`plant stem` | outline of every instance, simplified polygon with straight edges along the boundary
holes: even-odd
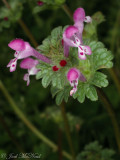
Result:
[[[111,45],[111,51],[114,52],[116,39],[117,34],[117,30],[119,30],[120,18],[120,10],[118,10],[117,14],[116,18],[117,16],[116,21],[114,24],[112,35],[111,40],[110,47]]]
[[[34,46],[35,48],[36,46],[37,48],[38,44],[30,31],[26,25],[23,21],[24,20],[19,19],[18,22],[21,27],[24,31]]]
[[[34,47],[37,47],[38,45],[38,44],[32,34],[29,29],[23,21],[24,20],[19,19],[18,22],[21,27],[24,31],[32,43],[33,43]],[[11,9],[11,7],[7,1],[8,0],[2,0],[4,4],[5,4],[8,9]]]
[[[118,147],[119,153],[120,151],[120,131],[118,121],[117,121],[115,113],[113,109],[112,105],[109,100],[105,94],[102,90],[102,89],[97,88],[97,91],[99,96],[102,101],[103,104],[109,115],[111,119],[114,130],[116,140]]]
[[[116,18],[117,16],[116,21],[117,22],[115,22],[112,34],[110,46],[112,47],[110,47],[112,52],[114,53],[115,49],[114,51],[115,47],[115,43],[117,34],[117,30],[119,30],[120,16],[120,11],[119,9]],[[114,81],[120,95],[120,80],[117,75],[114,68],[112,68],[108,70]]]
[[[115,72],[114,68],[112,68],[108,70],[114,81],[120,95],[120,81],[116,73]]]
[[[69,8],[65,3],[63,6],[62,4],[62,8],[64,11],[73,22],[73,17],[72,13]]]
[[[65,104],[63,101],[61,105],[60,108],[61,106],[61,111],[63,118],[64,121],[66,134],[69,145],[70,149],[72,154],[73,160],[75,160],[75,154],[73,145],[71,136],[70,131],[70,129],[67,117],[65,109]]]
[[[2,115],[0,115],[0,122],[5,130],[12,141],[15,146],[17,147],[18,151],[22,152],[20,153],[25,153],[25,152],[17,141],[12,133],[9,128],[7,124]],[[30,159],[26,158],[24,159],[28,160]]]
[[[12,9],[11,8],[8,2],[6,1],[8,0],[2,0],[4,4],[5,4],[8,9]]]
[[[58,128],[58,150],[59,160],[63,160],[62,149],[62,132],[61,128]]]
[[[17,115],[26,125],[35,135],[50,147],[55,151],[58,151],[58,146],[55,144],[45,136],[31,123],[22,112],[17,106],[7,90],[3,84],[1,80],[0,82],[0,88],[7,100]],[[73,159],[70,157],[72,156],[67,153],[68,152],[63,151],[62,152],[63,156],[70,160]]]

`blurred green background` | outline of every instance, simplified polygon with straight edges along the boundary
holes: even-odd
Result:
[[[0,80],[1,80],[19,108],[34,125],[51,140],[58,145],[60,141],[63,149],[70,153],[70,152],[64,129],[64,123],[61,117],[60,107],[55,105],[55,102],[50,93],[50,88],[43,88],[40,80],[36,82],[35,77],[31,77],[31,82],[28,88],[23,80],[23,76],[26,71],[21,69],[17,65],[17,70],[11,74],[6,66],[11,58],[13,58],[13,51],[8,47],[8,43],[15,38],[21,38],[27,41],[31,42],[22,29],[17,21],[20,17],[28,27],[38,43],[39,45],[44,38],[50,34],[52,29],[58,26],[64,26],[73,23],[64,11],[61,6],[56,4],[50,5],[45,4],[40,10],[40,6],[37,6],[37,1],[31,0],[11,0],[16,9],[15,12],[16,20],[14,17],[9,23],[9,15],[7,23],[11,24],[5,24],[3,9],[4,5],[2,1],[0,1],[0,27]],[[85,103],[81,104],[72,98],[69,98],[69,102],[65,105],[70,125],[71,134],[76,154],[77,155],[83,151],[85,146],[92,142],[97,141],[105,148],[111,149],[110,154],[114,149],[115,153],[111,159],[120,160],[118,149],[114,134],[114,130],[109,116],[102,104],[100,100],[96,102],[91,102],[90,100],[86,99]],[[14,144],[13,139],[16,139],[17,143],[23,151],[23,153],[40,153],[43,157],[40,159],[53,160],[61,159],[59,153],[55,152],[34,135],[18,117],[13,110],[1,91],[0,92],[0,155],[3,153],[20,153],[19,147]],[[120,0],[111,0],[107,1],[101,0],[67,0],[66,2],[72,13],[77,7],[82,7],[86,10],[86,15],[93,15],[95,12],[100,11],[104,14],[106,21],[98,26],[98,39],[103,42],[108,49],[112,50],[114,57],[114,68],[118,77],[120,78],[120,6]],[[103,90],[106,93],[114,108],[117,120],[120,127],[120,96],[112,79],[108,71],[106,70],[110,83],[108,87]],[[86,158],[82,158],[78,156],[78,160],[110,160],[109,156],[103,159],[94,155],[97,153],[101,153],[100,149],[97,144],[93,144],[93,152],[85,154],[95,156],[86,156]],[[38,11],[34,7],[39,7]],[[61,157],[62,160],[67,158]],[[107,156],[107,150],[105,154]]]

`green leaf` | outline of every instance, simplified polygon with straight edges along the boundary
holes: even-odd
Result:
[[[62,45],[61,47],[62,32],[62,27],[60,26],[52,30],[51,35],[42,42],[42,45],[38,46],[37,49],[39,50],[44,54],[48,54],[50,56],[55,55],[57,53],[58,55],[57,51],[58,53],[60,49],[61,51]]]
[[[73,96],[73,98],[77,98],[80,103],[83,103],[85,99],[85,93],[88,86],[88,84],[79,84],[78,86],[78,90],[77,91]]]
[[[61,91],[57,94],[56,99],[56,104],[59,105],[62,103],[64,96],[64,91]]]
[[[34,7],[33,12],[33,14],[36,14],[40,12],[45,10],[46,9],[47,9],[46,5],[42,5],[44,6],[38,6]]]
[[[50,73],[45,75],[42,79],[42,84],[44,88],[48,87],[48,86],[52,80],[52,73],[50,71]]]
[[[108,86],[108,82],[107,77],[106,75],[100,72],[96,72],[94,75],[94,76],[92,80],[92,84],[96,86],[101,88],[102,87],[107,87]]]
[[[105,21],[105,19],[104,15],[100,12],[96,12],[92,17],[93,22],[94,20],[95,25],[97,25]]]
[[[42,78],[44,74],[40,71],[39,71],[36,76],[36,78],[37,80]]]
[[[51,37],[57,39],[58,37],[61,38],[62,36],[62,27],[60,26],[58,27],[56,27],[56,28],[52,30],[51,35]]]
[[[70,88],[71,87],[67,86],[65,88],[58,92],[58,93],[56,97],[56,104],[59,105],[61,104],[64,99],[66,103],[67,103],[70,93]]]
[[[61,90],[57,88],[52,86],[51,88],[51,92],[53,99],[54,97],[54,96]]]
[[[92,51],[92,55],[88,57],[90,58],[88,59],[92,59],[93,64],[92,64],[95,70],[97,70],[103,68],[110,68],[114,65],[113,64],[111,61],[113,58],[113,56],[111,52],[112,51],[108,51],[101,42],[98,42],[94,41],[89,43],[88,44],[86,44],[90,46]]]
[[[55,0],[55,2],[57,5],[61,5],[61,4],[65,3],[65,0]]]
[[[86,97],[93,101],[99,100],[98,99],[97,93],[95,87],[91,86],[89,86],[86,91]]]

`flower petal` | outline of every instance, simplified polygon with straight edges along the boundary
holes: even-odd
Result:
[[[29,76],[30,75],[36,75],[39,70],[35,67],[30,68],[32,69],[28,69]]]
[[[78,29],[74,26],[70,26],[68,27],[67,27],[63,34],[63,39],[68,45],[73,47],[77,47],[76,44],[76,42],[75,44],[71,38],[75,35],[74,34],[78,32]]]
[[[79,21],[83,22],[85,18],[85,12],[83,8],[77,8],[74,13],[73,16],[74,21],[75,23]]]
[[[31,58],[27,58],[23,60],[22,60],[20,64],[20,67],[24,69],[30,69],[38,64],[40,62],[37,60],[35,60]]]
[[[23,80],[26,81],[27,81],[27,87],[30,83],[30,78],[28,73],[24,75]]]
[[[81,73],[80,72],[79,80],[85,82],[86,80],[85,76]]]
[[[82,48],[78,47],[78,56],[80,59],[85,60],[86,58],[84,51],[80,49]]]
[[[67,78],[69,82],[70,82],[79,78],[80,73],[78,69],[74,68],[72,68],[68,71],[67,76]]]
[[[85,54],[90,55],[92,54],[91,48],[88,46],[84,46],[82,47],[83,49]]]
[[[8,45],[11,49],[18,51],[21,51],[25,49],[25,42],[21,39],[15,39],[11,41]]]
[[[11,60],[10,61],[7,66],[8,67],[10,67],[10,72],[12,72],[16,70],[17,60],[17,58],[15,58]]]
[[[80,21],[77,22],[73,25],[78,28],[79,32],[79,34],[82,34],[84,27],[84,23]]]
[[[91,23],[92,22],[92,18],[90,16],[86,16],[84,20],[84,22]]]
[[[18,54],[18,59],[21,59],[26,58],[30,56],[34,56],[34,52],[33,49],[28,42],[25,42],[25,47],[23,51],[20,51],[19,56]]]
[[[71,96],[76,93],[77,89],[78,88],[73,88],[70,92],[70,96]]]
[[[64,42],[64,56],[67,57],[69,56],[69,44],[68,46],[66,42]]]
[[[64,33],[67,38],[71,38],[74,34],[78,32],[78,29],[74,26],[70,26],[68,27],[67,27]]]

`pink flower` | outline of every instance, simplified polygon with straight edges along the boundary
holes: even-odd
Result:
[[[84,27],[84,22],[90,23],[91,21],[92,23],[92,20],[90,16],[85,16],[85,12],[83,8],[77,8],[74,13],[73,15],[74,25],[75,26],[71,26],[67,27],[63,34],[64,46],[64,53],[65,57],[68,57],[69,55],[69,47],[77,47],[78,49],[78,57],[83,60],[87,59],[86,58],[86,56],[84,55],[88,54],[86,55],[91,55],[91,50],[89,46],[85,46],[83,45],[82,36],[83,31]]]
[[[33,48],[31,47],[29,43],[24,41],[21,39],[15,39],[11,41],[8,45],[11,49],[15,50],[14,58],[15,56],[15,58],[10,61],[7,66],[8,67],[10,67],[10,72],[12,72],[16,70],[17,61],[18,59],[22,59],[26,58],[30,56],[33,56],[47,63],[51,63],[50,59],[49,59],[38,52]]]
[[[67,78],[70,84],[73,88],[70,92],[70,96],[72,96],[75,92],[76,94],[78,84],[78,80],[80,80],[84,82],[86,81],[86,79],[82,73],[77,69],[76,68],[72,68],[68,71],[67,76]]]
[[[66,44],[65,43],[64,50],[64,54],[66,57],[70,54],[68,54],[69,50],[68,52],[69,48],[68,48],[69,46],[73,47],[77,47],[78,49],[78,57],[83,60],[87,59],[86,58],[86,56],[84,55],[88,54],[86,55],[91,55],[92,51],[91,53],[91,48],[88,46],[84,46],[82,40],[82,36],[79,31],[77,27],[73,26],[68,26],[70,27],[67,27],[63,34],[63,39]],[[67,45],[67,49],[66,47]]]
[[[82,32],[84,27],[84,22],[91,23],[92,21],[91,17],[89,16],[85,16],[85,12],[83,8],[77,8],[74,13],[73,16],[74,24],[75,22],[74,26],[76,26],[79,30],[80,31]]]
[[[15,56],[15,58],[11,60],[7,66],[8,67],[10,67],[10,72],[12,72],[16,70],[17,61],[18,59],[22,59],[33,55],[32,47],[30,46],[28,42],[25,42],[21,39],[14,39],[16,40],[12,40],[8,45],[11,49],[15,50],[14,58]]]
[[[36,65],[40,62],[37,60],[35,60],[31,58],[27,58],[23,60],[22,60],[20,64],[20,67],[24,69],[27,69],[28,71],[29,72],[25,74],[23,79],[25,80],[23,81],[27,81],[27,87],[30,83],[30,75],[36,75],[39,70],[36,68]]]

